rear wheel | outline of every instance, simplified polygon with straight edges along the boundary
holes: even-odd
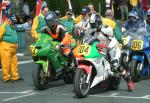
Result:
[[[35,86],[38,90],[42,90],[47,89],[48,85],[48,77],[46,77],[44,72],[43,69],[43,68],[41,64],[35,64],[34,67],[32,74],[33,81]]]
[[[140,75],[140,68],[139,70],[140,66],[140,63],[136,60],[132,60],[130,69],[131,77],[134,82],[136,82],[140,81],[141,76]]]
[[[86,97],[87,96],[90,89],[90,83],[86,83],[87,78],[87,74],[85,70],[83,69],[77,69],[75,74],[74,81],[74,91],[77,97],[82,98]]]
[[[115,90],[117,90],[119,87],[119,85],[121,81],[121,76],[117,76],[119,77],[111,77],[108,79],[109,83],[109,85],[108,89]]]

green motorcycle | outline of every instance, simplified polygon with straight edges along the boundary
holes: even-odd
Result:
[[[30,46],[30,50],[32,54],[32,57],[34,61],[35,62],[34,67],[32,74],[33,81],[35,86],[38,90],[43,90],[47,88],[48,86],[48,82],[50,82],[58,80],[63,79],[65,83],[69,84],[73,83],[73,79],[75,70],[75,59],[70,60],[64,55],[63,54],[61,50],[56,49],[56,45],[57,45],[60,43],[56,41],[53,41],[52,37],[47,34],[41,33],[39,36],[38,40],[33,44]]]

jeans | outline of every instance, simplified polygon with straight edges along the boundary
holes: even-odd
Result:
[[[128,18],[128,6],[124,6],[120,5],[121,15],[123,21],[127,20]]]

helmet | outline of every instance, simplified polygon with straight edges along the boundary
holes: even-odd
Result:
[[[41,10],[45,10],[43,9],[47,7],[47,3],[44,1],[43,1],[41,6]]]
[[[61,16],[61,12],[59,10],[55,10],[56,15],[57,17]]]
[[[81,13],[81,14],[85,15],[89,13],[90,11],[89,7],[86,6],[82,8]]]
[[[92,29],[97,29],[95,28],[99,29],[97,28],[101,27],[102,23],[101,17],[97,14],[92,14],[90,17],[90,22],[89,20],[90,24],[90,25]]]
[[[132,11],[130,12],[129,13],[129,20],[134,22],[138,19],[138,15],[136,11]]]
[[[14,14],[10,14],[6,16],[8,17],[7,18],[12,21],[15,22],[17,21],[17,19],[15,15]]]
[[[51,11],[49,11],[45,16],[45,20],[47,24],[48,27],[51,28],[54,26],[57,21],[57,16],[55,12]]]

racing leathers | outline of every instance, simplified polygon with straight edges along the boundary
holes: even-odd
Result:
[[[110,61],[111,67],[113,72],[119,72],[124,78],[127,82],[128,86],[128,88],[131,92],[133,90],[134,86],[133,81],[132,83],[130,75],[126,72],[126,71],[120,64],[121,51],[118,46],[118,44],[117,46],[118,42],[115,37],[113,33],[113,29],[111,27],[104,25],[102,25],[99,29],[95,30],[93,30],[94,34],[93,38],[90,39],[98,39],[99,41],[99,43],[97,45],[98,50],[100,47],[101,51],[99,51],[105,55],[105,56],[109,55],[110,59]]]

